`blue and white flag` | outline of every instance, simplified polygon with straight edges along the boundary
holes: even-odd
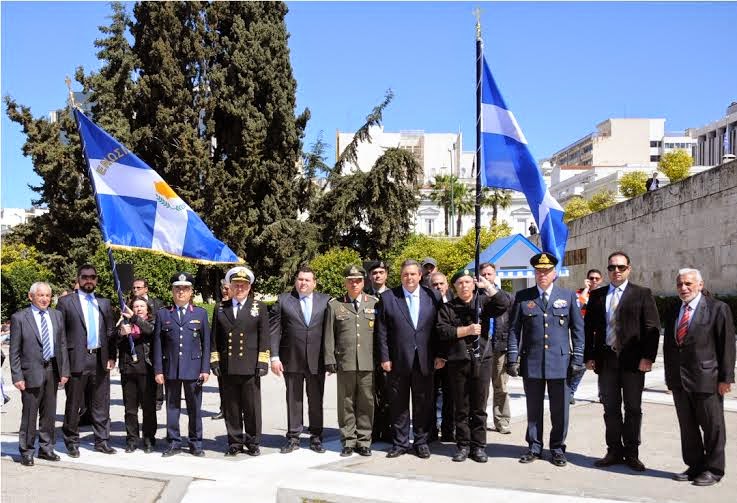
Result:
[[[482,168],[481,173],[482,185],[519,191],[524,193],[541,235],[542,249],[555,255],[562,266],[568,233],[567,227],[563,220],[564,210],[549,192],[537,164],[528,150],[527,142],[513,114],[506,105],[484,58],[483,63],[481,103]]]
[[[226,245],[217,239],[201,219],[172,189],[153,169],[79,111],[74,109],[100,214],[100,225],[105,243],[110,247],[144,249],[205,263],[239,263],[243,261]]]
[[[730,154],[730,145],[729,132],[728,128],[725,128],[724,138],[723,141],[723,145],[724,155],[726,155]]]

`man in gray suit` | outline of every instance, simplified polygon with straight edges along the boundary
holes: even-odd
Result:
[[[308,403],[309,429],[311,437],[310,449],[318,453],[324,453],[325,449],[322,445],[323,421],[323,400],[325,377],[323,354],[323,326],[329,295],[315,292],[316,280],[314,272],[306,267],[301,267],[295,281],[295,287],[291,292],[280,295],[272,310],[270,318],[271,344],[271,369],[278,377],[284,373],[288,414],[287,442],[281,449],[280,453],[289,453],[299,448],[299,437],[303,428],[303,396],[306,388]]]
[[[70,373],[63,319],[59,311],[49,308],[51,300],[51,287],[46,282],[36,282],[31,287],[29,293],[30,306],[14,314],[11,319],[10,359],[12,379],[16,388],[21,391],[22,403],[22,414],[19,432],[19,451],[21,455],[21,464],[25,466],[34,466],[33,457],[38,420],[39,451],[38,458],[59,462],[60,458],[53,450],[55,442],[54,424],[56,409],[56,396],[59,383],[66,384]]]

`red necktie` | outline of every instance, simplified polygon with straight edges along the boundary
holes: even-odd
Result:
[[[681,345],[688,331],[690,316],[690,312],[691,308],[688,304],[684,304],[684,310],[683,315],[677,329],[676,336],[676,340],[677,344]]]

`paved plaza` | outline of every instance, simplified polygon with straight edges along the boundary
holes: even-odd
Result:
[[[327,378],[325,396],[325,454],[318,454],[307,449],[307,434],[300,450],[284,456],[277,451],[284,441],[286,422],[285,386],[282,379],[270,374],[262,379],[263,421],[262,456],[255,458],[245,455],[227,459],[223,455],[227,447],[224,422],[209,419],[218,411],[219,399],[214,375],[204,388],[204,459],[185,454],[166,459],[160,457],[165,447],[165,411],[158,412],[157,453],[123,453],[125,442],[120,377],[114,370],[111,391],[112,445],[119,450],[114,456],[94,452],[90,426],[82,429],[81,458],[68,458],[59,430],[63,418],[64,392],[59,392],[57,412],[57,450],[63,461],[55,463],[37,459],[33,468],[22,467],[18,462],[17,432],[20,421],[20,393],[11,385],[8,365],[3,368],[7,391],[12,400],[2,408],[2,500],[8,502],[59,503],[87,501],[122,502],[314,502],[412,502],[493,501],[512,500],[516,503],[601,502],[619,501],[658,502],[734,503],[737,490],[737,394],[734,390],[725,402],[727,431],[727,474],[721,483],[705,489],[670,480],[672,474],[683,470],[675,409],[663,381],[662,356],[647,376],[644,396],[641,458],[648,468],[644,473],[634,473],[624,466],[598,470],[592,463],[605,453],[602,407],[598,402],[595,374],[587,372],[572,407],[567,446],[568,466],[559,468],[544,460],[523,466],[516,461],[524,451],[525,405],[521,378],[510,379],[513,419],[511,436],[488,431],[488,464],[450,462],[456,446],[439,442],[431,444],[432,457],[426,461],[409,454],[393,460],[384,457],[388,444],[374,444],[374,456],[339,458],[340,445],[337,427],[335,375]],[[182,417],[182,432],[186,432],[186,412]]]

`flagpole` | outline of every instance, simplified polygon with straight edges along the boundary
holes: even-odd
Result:
[[[83,155],[87,166],[88,175],[93,190],[100,228],[103,239],[105,238],[105,232],[103,222],[103,218],[98,199],[94,178],[91,172],[91,165],[87,156],[87,151],[84,144],[84,138],[80,131],[79,137]],[[116,263],[113,255],[112,248],[105,243],[110,264],[115,288],[120,306],[121,313],[124,311],[126,306],[120,282]],[[71,86],[71,79],[67,76],[65,81],[69,90],[69,103],[72,109],[72,113],[78,130],[81,130],[79,121],[77,116],[77,112],[81,113],[75,101]],[[128,338],[132,360],[135,364],[138,360],[136,352],[133,337],[129,333]]]
[[[474,12],[476,17],[476,155],[475,159],[476,169],[475,220],[475,275],[477,282],[480,277],[479,265],[480,259],[481,208],[481,104],[482,84],[481,80],[482,72],[482,43],[480,19],[480,9],[476,8]],[[475,317],[475,322],[479,323],[479,316],[478,295],[476,296]]]

